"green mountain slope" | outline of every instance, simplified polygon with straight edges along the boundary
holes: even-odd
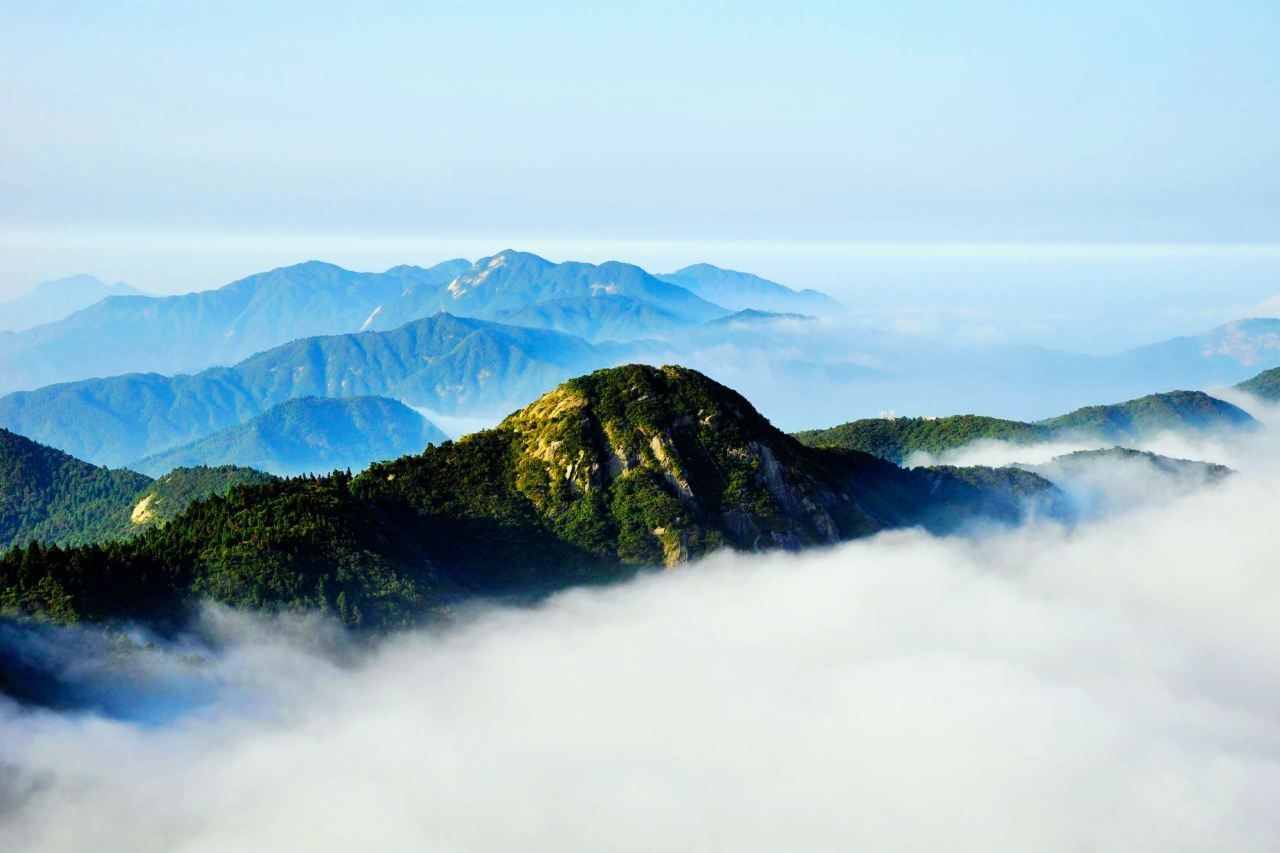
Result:
[[[1055,418],[1031,423],[973,415],[963,415],[934,418],[881,418],[857,420],[830,428],[795,433],[796,438],[809,446],[859,450],[901,464],[917,451],[936,455],[983,439],[1025,444],[1072,438],[1111,441],[1132,441],[1164,431],[1253,428],[1258,422],[1238,407],[1200,392],[1176,391],[1151,395],[1118,404],[1086,407]]]
[[[180,514],[193,502],[217,495],[225,495],[237,486],[265,484],[274,480],[273,476],[262,471],[233,465],[177,467],[152,481],[138,494],[134,496],[129,516],[131,532],[136,532],[149,526],[166,523]]]
[[[509,326],[440,314],[389,331],[307,338],[276,347],[228,368],[215,368],[191,375],[135,374],[52,386],[0,397],[0,425],[99,464],[123,465],[200,439],[242,423],[287,400],[309,396],[340,398],[374,395],[392,397],[439,412],[496,412],[523,403],[576,373],[617,362],[626,348],[595,344],[551,331]]]
[[[184,446],[139,461],[129,467],[157,477],[177,467],[236,465],[280,475],[326,472],[338,469],[362,470],[371,462],[420,451],[429,444],[442,442],[448,437],[428,420],[400,402],[385,397],[360,397],[341,399],[305,397],[278,404],[255,418]]]
[[[1167,430],[1189,430],[1200,431],[1223,428],[1246,428],[1256,426],[1257,422],[1248,414],[1234,405],[1197,391],[1174,391],[1154,394],[1117,404],[1085,407],[1061,416],[1041,421],[1037,424],[1061,434],[1076,434],[1101,437],[1108,440],[1127,440]]]
[[[136,471],[95,466],[6,430],[0,429],[0,551],[35,540],[46,545],[77,545],[128,537],[150,524],[175,516],[195,500],[224,492],[233,485],[262,482],[270,477],[262,472],[230,467],[211,469],[182,469],[156,481]]]
[[[920,452],[935,454],[958,448],[979,440],[998,440],[1021,444],[1029,444],[1051,439],[1053,430],[1033,424],[974,415],[959,415],[939,418],[882,418],[858,420],[827,429],[805,431],[794,434],[798,440],[811,446],[840,448],[865,452],[901,464],[913,453]]]
[[[613,580],[646,566],[673,565],[724,547],[747,549],[794,548],[836,542],[896,526],[919,524],[943,532],[980,519],[1017,521],[1026,499],[1050,499],[1055,491],[1048,482],[1029,474],[966,478],[945,470],[910,472],[867,454],[807,447],[777,430],[736,393],[687,368],[629,366],[601,371],[569,381],[491,429],[350,475],[276,481],[195,503],[183,515],[126,543],[55,552],[15,550],[0,560],[0,608],[66,619],[178,617],[183,603],[203,596],[246,607],[320,607],[353,624],[384,626],[416,621],[471,596],[529,596],[571,584]]]
[[[130,529],[129,515],[135,497],[151,483],[149,477],[127,470],[111,470],[95,466],[6,430],[0,429],[0,550],[35,539],[50,543],[79,544],[127,534]]]
[[[1251,394],[1265,401],[1272,402],[1280,399],[1280,368],[1274,368],[1262,372],[1236,385],[1237,389]]]

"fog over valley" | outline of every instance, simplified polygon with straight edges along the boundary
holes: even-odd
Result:
[[[33,640],[30,658],[57,669],[75,703],[63,711],[4,705],[0,757],[6,767],[0,806],[7,835],[23,850],[73,850],[95,826],[111,825],[118,850],[345,849],[353,845],[437,849],[819,849],[996,849],[1266,850],[1280,827],[1268,793],[1280,780],[1279,692],[1271,508],[1277,498],[1275,439],[1267,436],[1246,448],[1253,464],[1216,488],[1072,529],[1041,522],[994,533],[939,540],[910,530],[801,555],[718,555],[690,567],[605,589],[568,591],[531,608],[463,607],[443,626],[361,643],[317,617],[258,617],[209,606],[178,638],[161,639],[136,630],[105,641],[92,629],[49,629]],[[120,814],[147,814],[147,820],[118,822]]]

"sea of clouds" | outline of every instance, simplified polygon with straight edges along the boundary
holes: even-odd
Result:
[[[941,539],[908,530],[805,554],[720,555],[697,564],[606,589],[568,591],[532,608],[476,608],[444,626],[401,634],[370,645],[313,616],[256,617],[210,606],[183,638],[51,629],[16,640],[80,691],[73,707],[52,711],[0,700],[0,838],[5,849],[32,851],[526,850],[1273,851],[1280,836],[1280,577],[1279,456],[1269,430],[1218,448],[1241,472],[1218,486],[1071,527],[1039,523],[997,533]]]

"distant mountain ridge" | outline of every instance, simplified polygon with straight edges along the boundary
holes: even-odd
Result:
[[[16,298],[0,302],[0,330],[19,331],[60,320],[81,309],[86,308],[110,296],[145,295],[123,282],[106,283],[91,275],[81,274],[43,282]]]
[[[595,345],[569,335],[440,314],[388,331],[306,338],[276,347],[230,367],[174,376],[134,374],[55,385],[0,397],[0,425],[95,463],[122,466],[240,424],[285,401],[306,396],[343,398],[372,395],[390,397],[440,413],[495,411],[524,403],[573,374],[622,361],[632,352],[627,346]]]
[[[530,253],[507,250],[479,260],[442,287],[431,290],[424,288],[381,313],[371,328],[388,328],[421,316],[443,310],[458,315],[485,319],[511,321],[511,317],[549,303],[587,313],[603,314],[612,318],[619,311],[635,311],[637,305],[647,306],[685,325],[700,322],[729,313],[722,307],[703,299],[684,287],[664,281],[637,266],[615,261],[597,264],[568,261],[555,263]],[[580,334],[589,339],[607,337],[594,328],[583,326]],[[613,337],[637,337],[637,332],[621,335],[615,327]],[[541,318],[536,312],[523,315],[526,321]],[[592,302],[603,297],[623,297],[596,304]]]
[[[325,398],[311,396],[293,399],[279,404],[244,423],[130,465],[131,469],[156,477],[180,467],[236,465],[285,476],[307,473],[325,473],[340,469],[361,471],[372,462],[420,452],[427,446],[447,440],[447,436],[426,418],[398,401],[383,397]]]
[[[746,308],[772,310],[779,305],[811,313],[829,310],[835,302],[812,291],[798,292],[754,276],[701,265],[667,276],[656,276],[635,265],[614,261],[592,264],[570,261],[556,263],[526,252],[506,250],[474,262],[454,258],[427,268],[401,264],[380,273],[358,272],[315,260],[254,274],[217,289],[173,296],[113,295],[40,327],[0,336],[0,393],[69,381],[138,372],[182,373],[236,363],[254,354],[300,338],[368,331],[386,331],[443,311],[454,315],[563,331],[591,340],[628,340],[671,333]],[[733,295],[731,310],[689,289]]]
[[[809,289],[797,291],[754,274],[721,268],[707,263],[698,263],[658,277],[664,280],[684,287],[705,299],[732,311],[751,309],[777,313],[830,314],[841,309],[840,303],[823,293]]]
[[[1067,414],[1033,423],[973,415],[921,418],[902,417],[861,419],[829,428],[797,432],[796,438],[806,444],[819,447],[835,447],[866,452],[900,464],[917,452],[935,455],[985,439],[1024,445],[1073,438],[1123,442],[1137,440],[1168,430],[1248,429],[1260,425],[1253,417],[1236,406],[1198,391],[1176,391],[1145,396],[1117,404],[1083,407]]]

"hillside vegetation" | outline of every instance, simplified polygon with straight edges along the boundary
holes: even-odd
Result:
[[[1036,422],[1024,422],[973,415],[926,418],[907,417],[863,419],[828,428],[795,433],[796,438],[807,445],[861,451],[901,464],[917,451],[935,455],[985,439],[1020,444],[1030,444],[1058,439],[1133,441],[1165,431],[1205,431],[1215,429],[1244,429],[1256,427],[1258,422],[1238,407],[1200,392],[1176,391],[1142,397],[1119,404],[1084,407],[1064,415]]]
[[[171,522],[125,542],[74,549],[17,549],[0,558],[0,607],[59,619],[178,618],[182,604],[203,597],[247,607],[328,609],[351,625],[388,626],[417,621],[472,596],[530,596],[570,584],[610,581],[647,566],[674,565],[724,547],[754,550],[827,544],[896,526],[917,525],[944,532],[977,520],[1017,522],[1030,500],[1053,504],[1057,490],[1033,474],[1011,471],[980,479],[941,470],[909,472],[867,454],[807,447],[774,428],[744,398],[693,370],[631,366],[604,370],[567,382],[493,428],[351,475],[273,481],[195,503]]]
[[[214,469],[182,469],[156,481],[132,470],[101,468],[6,430],[0,429],[0,550],[34,541],[69,546],[127,537],[148,526],[175,516],[194,500],[220,493],[237,484],[261,482],[267,474],[230,467]]]
[[[1236,385],[1237,389],[1251,394],[1265,401],[1274,402],[1280,399],[1280,368],[1274,368],[1262,372],[1247,380]]]

